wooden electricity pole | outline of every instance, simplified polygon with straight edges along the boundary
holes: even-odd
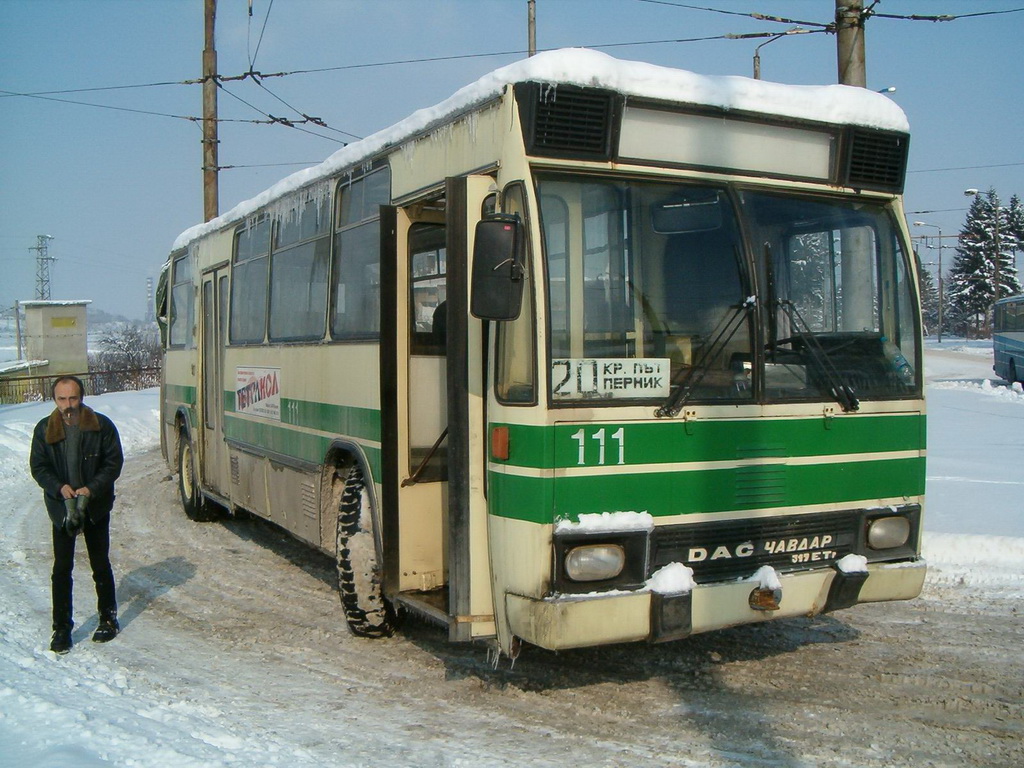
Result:
[[[866,88],[865,40],[864,35],[864,24],[865,18],[863,0],[836,0],[836,20],[838,77],[838,83]]]
[[[203,168],[204,214],[206,222],[219,215],[219,199],[218,176],[219,164],[218,153],[217,94],[217,60],[215,46],[215,34],[216,0],[205,0],[205,45],[202,56],[203,78]]]

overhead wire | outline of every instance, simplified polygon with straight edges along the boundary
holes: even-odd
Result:
[[[976,17],[1008,14],[1024,12],[1024,8],[1017,8],[989,11],[984,11],[961,14],[924,15],[918,14],[902,15],[881,13],[872,11],[872,16],[891,19],[900,20],[943,22],[967,18]]]
[[[907,173],[921,173],[942,172],[964,170],[971,170],[991,168],[1014,167],[1024,165],[1024,162],[1014,162],[1008,163],[982,165],[966,166],[943,168],[922,169],[914,170],[908,170]]]
[[[225,88],[222,84],[218,83],[218,90],[231,97],[265,117],[265,120],[243,120],[238,122],[248,122],[256,124],[274,124],[292,128],[304,133],[338,143],[345,144],[345,142],[330,136],[326,136],[311,130],[302,127],[303,121],[290,120],[286,118],[278,117],[269,114],[237,95]],[[218,118],[218,122],[222,119]]]
[[[250,70],[253,70],[255,66],[255,61],[260,49],[272,9],[275,0],[270,0],[258,41],[255,52],[248,56]],[[249,0],[248,13],[247,46],[247,55],[251,37],[251,22],[253,14],[253,0]]]
[[[713,8],[666,0],[637,0],[650,4],[678,7],[689,10],[699,10],[734,16],[745,17],[763,21],[812,26],[819,26],[825,28],[834,27],[834,23],[826,23],[803,21],[754,12],[744,12]]]
[[[492,52],[403,59],[319,68],[289,70],[269,73],[254,70],[255,54],[250,61],[250,70],[240,75],[218,75],[218,80],[225,82],[250,78],[265,78],[379,67],[518,55],[528,53],[523,48]],[[833,24],[793,19],[755,12],[741,12],[666,0],[636,0],[641,2],[750,18],[763,21],[818,27],[820,31],[831,31]],[[709,36],[587,45],[583,47],[597,49],[618,47],[761,38],[776,36],[777,32],[731,33]],[[28,97],[99,91],[179,85],[203,84],[203,78],[176,81],[29,92],[0,90],[0,97],[20,96]],[[1024,12],[1024,8],[1016,8],[963,14],[944,14],[932,16],[887,14],[871,11],[873,17],[919,21],[947,21],[967,18]],[[261,45],[269,13],[269,8],[257,47]],[[88,106],[105,106],[92,104],[84,104]]]
[[[249,0],[250,37],[247,41],[248,72],[230,76],[218,75],[216,79],[220,90],[261,115],[266,119],[218,118],[216,122],[283,125],[319,138],[344,144],[342,140],[302,127],[307,124],[312,124],[341,135],[359,139],[358,135],[330,126],[321,118],[309,115],[286,101],[268,88],[263,81],[268,78],[416,64],[518,55],[528,53],[521,49],[494,52],[413,58],[266,73],[255,71],[255,64],[267,27],[274,0],[270,0],[255,51],[249,54],[251,34],[252,0]],[[770,32],[728,33],[708,36],[598,44],[586,46],[595,49],[705,42],[720,40],[745,40],[769,38],[769,42],[784,36],[835,31],[835,24],[792,19],[758,12],[743,12],[668,0],[637,0],[645,3],[750,18],[758,21],[803,25],[814,29],[793,28],[784,33]],[[95,92],[183,85],[201,84],[205,80],[201,79],[31,92],[12,91],[0,88],[0,98],[23,97],[132,113],[177,119],[199,124],[205,118],[58,98],[60,94]],[[301,117],[297,119],[275,116],[259,108],[225,88],[225,83],[250,79],[264,92]],[[913,15],[886,14],[873,10],[881,0],[876,0],[865,11],[865,16],[902,20],[941,22],[967,18],[1024,12],[1024,8],[974,12],[965,14]]]

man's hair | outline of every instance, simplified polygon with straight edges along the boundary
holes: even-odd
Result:
[[[51,398],[56,400],[55,391],[57,385],[63,382],[73,382],[77,385],[79,392],[79,399],[84,398],[85,392],[84,383],[78,377],[71,375],[63,375],[55,379],[51,386]]]

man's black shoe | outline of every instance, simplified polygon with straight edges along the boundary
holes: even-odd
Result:
[[[108,642],[116,637],[119,631],[119,625],[116,617],[109,617],[101,619],[97,628],[92,637],[92,642],[103,643]]]
[[[69,652],[72,646],[72,637],[70,629],[56,629],[53,633],[50,645],[50,650],[57,654],[65,654]]]

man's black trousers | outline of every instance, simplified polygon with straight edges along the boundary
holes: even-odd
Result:
[[[76,537],[69,536],[63,528],[52,526],[54,563],[51,580],[52,586],[53,630],[73,627],[72,577]],[[113,573],[109,558],[109,515],[97,524],[86,520],[83,532],[97,594],[97,606],[100,618],[107,616],[116,616],[117,608]]]

